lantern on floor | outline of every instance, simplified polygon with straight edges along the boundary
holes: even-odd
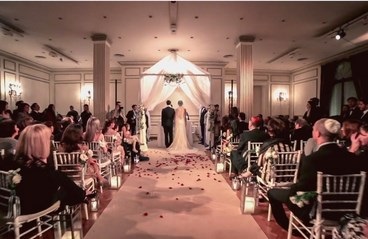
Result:
[[[223,173],[225,170],[225,158],[224,160],[225,155],[221,154],[220,155],[216,157],[215,162],[215,171],[218,173]]]
[[[258,204],[258,183],[250,177],[246,178],[242,179],[244,180],[241,187],[241,194],[240,207],[242,214],[251,214],[255,212],[255,208]]]
[[[236,177],[235,176],[232,180],[231,186],[234,191],[238,191],[241,187],[242,183],[242,178]]]
[[[121,176],[117,175],[113,176],[111,176],[110,181],[110,188],[113,189],[119,189],[121,186]]]
[[[126,173],[131,173],[131,167],[132,169],[131,164],[131,160],[132,159],[128,158],[126,159],[125,159],[123,167],[123,172]]]
[[[97,196],[95,197],[90,199],[90,211],[93,212],[98,212],[99,206],[99,200]]]

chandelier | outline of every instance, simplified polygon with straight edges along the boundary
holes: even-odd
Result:
[[[178,85],[182,83],[183,83],[182,77],[183,79],[184,74],[180,74],[178,73],[176,74],[165,74],[164,77],[164,85]]]

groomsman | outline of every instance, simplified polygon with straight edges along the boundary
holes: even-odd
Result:
[[[127,116],[126,114],[127,122],[128,123],[129,123],[131,130],[132,135],[135,135],[136,133],[136,126],[137,112],[138,106],[134,104],[133,106],[132,104],[132,110],[128,111]]]
[[[205,140],[205,115],[207,112],[207,111],[206,107],[202,106],[200,114],[200,121],[201,135],[201,139],[200,144],[204,144]]]
[[[162,108],[161,117],[161,124],[164,130],[165,140],[165,145],[167,149],[171,144],[173,141],[173,125],[175,113],[175,111],[171,106],[171,101],[169,100],[166,101],[167,106],[163,109]]]

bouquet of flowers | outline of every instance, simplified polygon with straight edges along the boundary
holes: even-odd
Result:
[[[316,198],[317,194],[315,191],[305,191],[307,192],[302,191],[298,191],[296,195],[294,196],[289,197],[290,201],[294,204],[295,204],[300,208],[305,207],[303,206],[308,205]]]
[[[20,168],[19,168],[15,170],[9,170],[8,173],[9,173],[8,176],[9,187],[12,189],[15,189],[16,185],[20,183],[22,179],[22,176],[19,174]]]
[[[144,129],[145,123],[146,125],[145,118],[146,120],[145,115],[146,115],[144,106],[142,105],[141,104],[138,108],[138,115],[139,129]]]
[[[261,173],[261,177],[265,182],[270,183],[272,178],[274,175],[274,164],[278,157],[277,151],[271,146],[272,147],[269,147],[265,153],[264,152],[263,159],[264,159],[262,168]]]
[[[85,165],[89,158],[91,158],[93,156],[93,152],[92,150],[88,150],[86,151],[82,151],[80,157],[80,163],[83,165]]]

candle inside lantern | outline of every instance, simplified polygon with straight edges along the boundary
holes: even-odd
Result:
[[[121,180],[120,176],[113,176],[112,178],[111,176],[110,182],[111,188],[116,189],[120,187],[121,185]]]
[[[212,160],[214,160],[215,161],[217,157],[215,153],[213,153],[212,156]]]
[[[224,171],[224,164],[222,163],[217,163],[216,166],[216,172],[220,173]]]
[[[92,198],[90,201],[90,210],[93,212],[97,212],[99,207],[98,202],[99,201],[95,198]]]
[[[125,172],[130,172],[130,165],[127,164],[123,166],[124,173]]]
[[[251,214],[254,213],[255,209],[255,201],[254,197],[250,197],[246,196],[244,202],[244,206],[243,213],[247,214]]]

